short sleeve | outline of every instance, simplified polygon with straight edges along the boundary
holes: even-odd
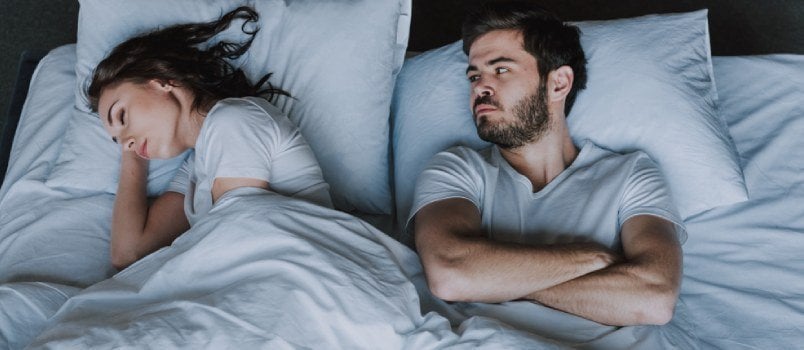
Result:
[[[226,177],[251,178],[270,182],[271,174],[272,159],[278,144],[281,133],[276,122],[256,105],[242,101],[246,103],[235,103],[220,104],[208,114],[205,124],[205,134],[201,136],[203,143],[196,151],[208,180],[213,182],[215,178]]]
[[[273,190],[286,195],[306,200],[330,208],[334,208],[329,192],[329,185],[324,181],[322,171],[312,150],[298,130],[294,128],[281,150],[273,159],[274,170],[272,176],[271,186]]]
[[[683,243],[687,236],[683,221],[680,217],[673,201],[671,194],[662,174],[653,161],[642,153],[636,161],[626,183],[619,209],[619,226],[632,217],[639,215],[653,215],[669,221],[675,224],[679,241]]]
[[[176,172],[173,178],[167,187],[166,191],[176,192],[182,194],[186,196],[189,189],[191,180],[190,177],[194,155],[195,154],[191,154],[185,160]]]
[[[463,147],[457,147],[441,152],[432,158],[425,170],[420,174],[416,184],[412,209],[406,223],[406,231],[411,233],[412,223],[416,214],[425,206],[436,201],[452,198],[463,198],[469,200],[478,208],[482,208],[483,184],[482,171],[477,163],[482,161],[476,151]]]

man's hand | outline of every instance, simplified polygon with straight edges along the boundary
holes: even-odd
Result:
[[[544,248],[554,249],[558,252],[569,255],[576,254],[580,257],[585,256],[594,256],[594,260],[598,262],[599,269],[605,268],[622,261],[623,258],[601,244],[594,242],[576,242],[578,243],[564,244],[545,245]]]

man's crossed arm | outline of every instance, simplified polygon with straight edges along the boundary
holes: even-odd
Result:
[[[522,245],[497,242],[486,239],[481,230],[480,214],[474,204],[464,199],[446,199],[426,205],[416,214],[415,229],[416,246],[424,266],[426,278],[433,294],[447,301],[501,302],[519,299],[534,300],[551,307],[605,324],[616,325],[663,324],[670,321],[678,294],[681,276],[681,251],[672,223],[656,217],[644,215],[631,218],[623,224],[621,235],[624,257],[619,257],[600,245],[592,243],[580,243],[553,245]]]

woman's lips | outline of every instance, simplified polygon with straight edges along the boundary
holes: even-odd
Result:
[[[145,159],[149,159],[147,148],[147,140],[145,140],[141,146],[137,153],[138,153],[139,156]]]

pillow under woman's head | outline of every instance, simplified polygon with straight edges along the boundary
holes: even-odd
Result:
[[[80,0],[76,68],[77,82],[76,107],[83,112],[90,112],[86,88],[94,68],[117,44],[132,36],[174,24],[210,21],[241,5],[252,6],[259,14],[259,30],[249,51],[234,63],[244,70],[250,79],[255,80],[272,72],[271,83],[291,93],[294,98],[280,97],[274,102],[298,126],[317,156],[337,208],[375,214],[391,214],[392,208],[388,163],[389,128],[388,114],[395,78],[401,66],[407,43],[411,5],[411,0],[321,0],[299,1],[267,0],[139,0]],[[104,138],[90,141],[95,145],[84,152],[67,152],[60,157],[48,183],[89,190],[116,188],[115,152],[92,152],[93,148],[114,147]],[[68,173],[89,173],[95,176],[62,181],[58,178]],[[239,27],[221,35],[240,33]],[[92,133],[72,138],[95,137]],[[76,118],[87,117],[79,113]]]

